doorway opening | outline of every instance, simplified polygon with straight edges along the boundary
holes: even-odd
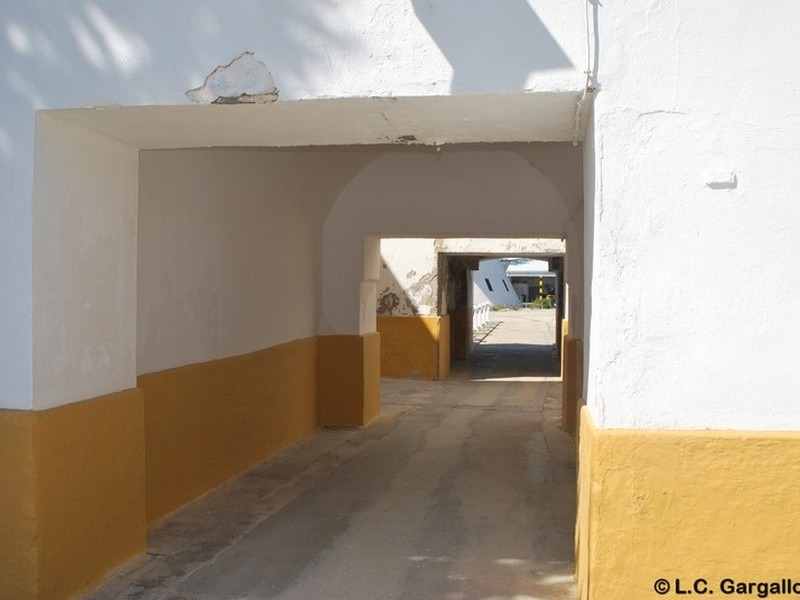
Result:
[[[382,336],[381,371],[383,377],[412,379],[445,380],[454,369],[463,377],[471,375],[480,379],[522,377],[532,381],[541,378],[558,379],[560,375],[562,332],[566,308],[564,276],[565,241],[560,239],[516,238],[382,238],[380,242],[380,269],[376,289],[376,326]],[[539,281],[537,289],[530,289],[529,279]],[[514,255],[507,254],[510,243],[515,247]],[[520,288],[527,292],[520,297]]]
[[[479,269],[472,272],[473,282],[472,351],[464,362],[454,367],[468,370],[472,379],[509,379],[554,381],[560,379],[561,357],[559,351],[561,345],[563,316],[562,286],[563,276],[559,268],[563,263],[562,257],[541,258],[505,257],[484,259],[479,262]]]

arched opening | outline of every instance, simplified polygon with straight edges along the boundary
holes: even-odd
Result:
[[[509,241],[521,238],[546,238],[563,240],[569,249],[563,267],[565,285],[563,292],[564,319],[568,324],[567,350],[574,356],[573,340],[581,338],[583,327],[583,261],[582,166],[580,149],[564,144],[528,144],[457,145],[440,148],[412,148],[384,153],[362,169],[342,191],[327,216],[323,230],[323,260],[320,331],[338,335],[361,335],[377,331],[375,310],[381,306],[377,287],[380,276],[380,238],[393,237],[420,239],[468,238],[473,239],[500,238]],[[579,360],[564,360],[569,370],[564,379],[569,394],[564,403],[567,430],[574,431],[574,407],[578,397]],[[428,316],[445,319],[451,331],[462,331],[461,340],[470,340],[467,312],[447,311],[440,298]],[[450,346],[451,355],[459,356],[459,347]]]

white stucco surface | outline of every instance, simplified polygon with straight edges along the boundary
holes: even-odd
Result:
[[[791,1],[714,3],[644,0],[590,4],[590,39],[586,40],[585,1],[514,0],[500,5],[473,0],[444,0],[217,2],[95,0],[81,4],[6,0],[0,19],[0,372],[0,408],[48,407],[130,386],[137,371],[133,354],[138,334],[140,371],[240,352],[306,333],[358,333],[372,326],[364,307],[376,304],[376,278],[364,274],[365,236],[566,237],[570,324],[579,333],[587,321],[585,399],[601,428],[800,429],[800,372],[792,368],[800,335],[800,300],[795,283],[800,213],[794,177],[800,169],[800,113],[796,105],[799,4]],[[165,271],[176,288],[154,286],[151,301],[174,320],[146,317],[136,334],[136,151],[140,148],[446,143],[498,142],[493,148],[333,150],[327,155],[266,164],[260,180],[253,159],[221,162],[200,173],[190,161],[158,182],[176,195],[146,209],[178,226],[174,242],[193,249],[198,232],[222,249],[215,264],[211,247],[197,250],[206,265],[194,264],[181,252],[161,264],[151,255],[146,277]],[[287,261],[323,273],[307,299],[298,275],[287,276],[291,293],[269,305],[298,307],[296,315],[270,329],[251,324],[266,283],[232,277],[226,266],[254,253],[279,251],[260,234],[297,250]],[[247,49],[271,72],[283,100],[267,106],[189,106],[184,93]],[[588,57],[596,90],[584,150],[561,145],[508,153],[503,141],[571,141]],[[169,200],[200,216],[194,223],[168,215]],[[247,219],[223,208],[233,198],[259,218]],[[166,245],[169,233],[152,223],[143,234]],[[178,299],[194,295],[197,314],[180,313]],[[34,114],[39,109],[68,109],[45,116],[34,139]],[[266,278],[278,275],[255,263],[252,272]],[[268,221],[276,214],[287,222],[283,230]]]
[[[381,274],[377,288],[377,315],[382,316],[432,316],[438,314],[437,305],[439,285],[438,260],[434,238],[386,238],[381,240],[381,253],[382,263]]]
[[[33,211],[34,220],[33,239],[33,408],[42,409],[135,387],[137,202],[138,198],[138,152],[134,149],[41,114],[37,122],[37,156]]]
[[[365,162],[364,152],[306,152],[229,149],[210,150],[147,151],[142,153],[139,213],[138,312],[138,374],[251,352],[317,334],[321,223],[329,202]]]
[[[800,216],[795,175],[800,169],[800,119],[795,96],[800,76],[797,29],[800,3],[776,2],[760,5],[738,0],[722,3],[605,2],[599,19],[600,67],[597,75],[601,89],[594,107],[593,152],[595,159],[591,238],[593,249],[590,355],[586,380],[589,406],[599,427],[692,429],[800,430],[800,371],[792,367],[798,355],[800,301],[796,281]]]
[[[42,0],[5,0],[0,18],[0,173],[0,344],[0,407],[29,408],[33,407],[33,214],[34,112],[42,109],[189,104],[185,91],[200,86],[215,66],[224,65],[248,49],[267,66],[284,100],[327,98],[566,92],[567,102],[556,99],[557,120],[566,125],[576,92],[581,91],[584,48],[581,1],[554,4],[545,0],[513,0],[501,11],[479,0],[389,0],[380,3],[277,0],[269,2],[200,0],[175,2],[98,0],[82,3],[55,3]],[[158,118],[128,121],[128,136],[150,139],[160,127],[173,134],[152,145],[122,140],[135,147],[181,147],[177,131],[199,146],[213,145],[213,135],[203,135],[202,126],[182,123],[183,114],[171,114],[159,124]],[[234,145],[246,144],[253,122],[223,136]],[[390,132],[398,137],[415,133],[402,129]],[[112,124],[121,127],[122,120],[115,116]],[[338,143],[357,143],[353,136]]]

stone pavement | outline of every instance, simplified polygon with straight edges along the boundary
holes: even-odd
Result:
[[[119,570],[86,598],[93,600],[121,599],[202,600],[279,598],[372,599],[523,600],[576,598],[572,581],[575,504],[575,441],[559,429],[560,383],[551,374],[553,356],[542,349],[529,349],[527,361],[520,346],[505,358],[497,346],[519,344],[502,333],[532,327],[547,334],[544,310],[526,324],[520,322],[521,314],[493,316],[497,324],[471,360],[455,365],[453,378],[444,382],[386,380],[382,384],[382,417],[362,429],[322,429],[165,519],[150,533],[149,553]],[[514,367],[524,367],[522,381],[513,379]]]

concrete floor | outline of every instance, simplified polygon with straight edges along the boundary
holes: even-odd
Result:
[[[351,598],[362,599],[532,600],[576,598],[572,581],[575,504],[575,440],[559,430],[560,384],[553,376],[552,311],[495,312],[492,327],[478,336],[482,341],[472,359],[456,365],[451,379],[444,382],[384,381],[382,385],[382,417],[364,429],[322,429],[164,520],[149,536],[150,553],[119,570],[86,598],[93,600],[117,598],[178,600]],[[519,343],[531,339],[537,346],[526,349]]]

